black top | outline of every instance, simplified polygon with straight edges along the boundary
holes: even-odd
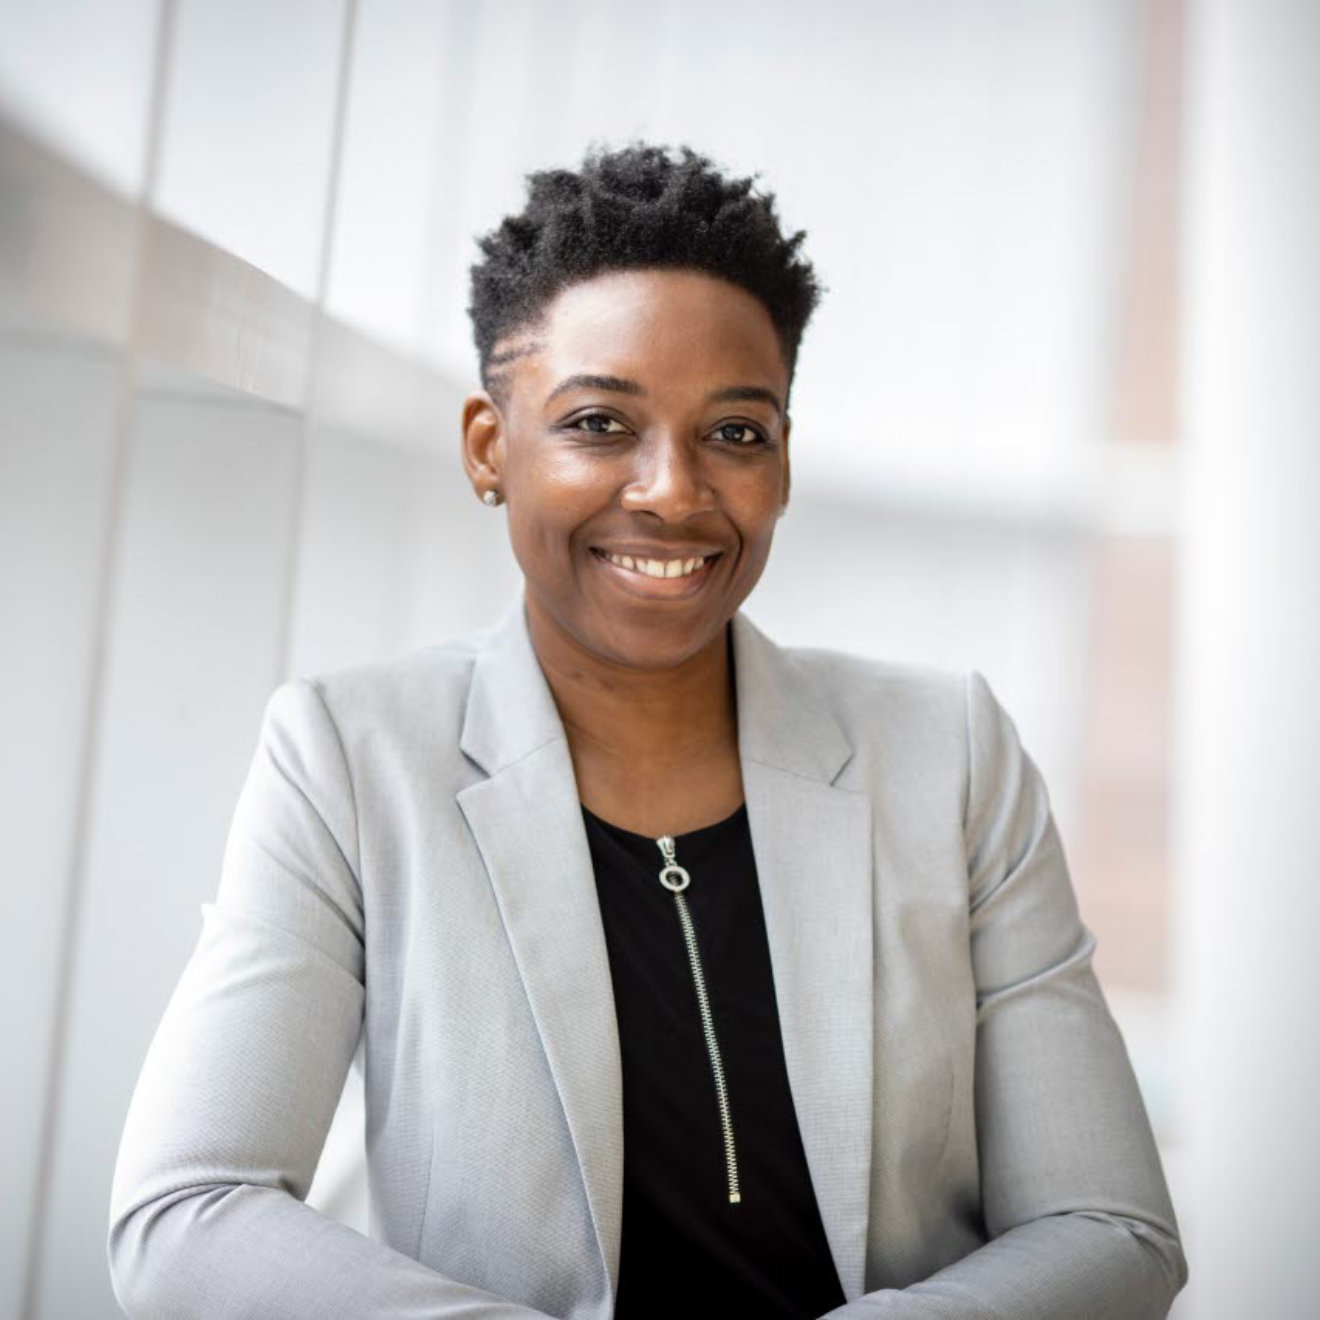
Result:
[[[684,893],[695,934],[725,1079],[741,1200],[731,1204],[726,1151],[714,1075],[677,901],[657,878],[664,859],[655,840],[605,822],[583,807],[608,948],[621,1049],[625,1159],[618,1318],[684,1315],[749,1315],[801,1319],[818,1317],[845,1302],[815,1199],[789,1087],[746,806],[721,822],[675,837],[675,859],[692,877]]]

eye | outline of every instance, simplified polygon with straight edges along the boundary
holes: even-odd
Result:
[[[764,435],[756,428],[747,423],[732,421],[719,425],[713,433],[717,438],[739,447],[750,447],[755,445],[768,443]]]
[[[567,423],[567,429],[584,431],[594,434],[613,434],[626,433],[628,428],[614,416],[600,412],[594,412],[581,415]]]

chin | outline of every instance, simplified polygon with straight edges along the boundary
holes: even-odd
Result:
[[[597,620],[574,634],[580,646],[612,663],[633,669],[656,671],[676,668],[704,650],[724,634],[727,620],[724,616],[687,621],[657,617],[646,620]]]

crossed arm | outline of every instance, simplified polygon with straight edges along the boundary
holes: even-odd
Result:
[[[1161,1320],[1189,1274],[1153,1136],[1123,1042],[1092,970],[1093,937],[1081,922],[1044,784],[1008,717],[978,673],[967,684],[968,776],[966,819],[973,969],[977,991],[975,1113],[987,1244],[913,1287],[869,1293],[830,1313],[834,1320]]]
[[[203,906],[203,931],[152,1041],[126,1120],[111,1198],[108,1255],[115,1293],[126,1315],[144,1320],[258,1316],[411,1320],[444,1316],[508,1320],[542,1314],[440,1274],[304,1204],[362,1025],[365,995],[362,904],[352,792],[337,735],[315,686],[297,679],[274,692],[232,824],[216,901]],[[975,1104],[988,1244],[916,1286],[868,1293],[831,1313],[831,1320],[1156,1320],[1164,1315],[1188,1275],[1153,1139],[1123,1044],[1090,967],[1093,939],[1080,922],[1044,786],[982,678],[968,684],[968,785],[966,813],[973,959],[978,996]]]
[[[257,750],[235,810],[215,902],[203,905],[203,932],[156,1031],[137,1084],[122,1135],[111,1200],[108,1257],[114,1290],[125,1315],[143,1320],[218,1320],[223,1317],[280,1317],[286,1320],[461,1317],[512,1320],[541,1314],[440,1274],[304,1204],[361,1030],[365,1002],[362,906],[352,792],[338,739],[316,688],[302,679],[279,687],[268,703]]]

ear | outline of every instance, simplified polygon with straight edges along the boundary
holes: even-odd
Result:
[[[786,512],[789,500],[791,481],[789,439],[791,428],[791,417],[785,413],[783,429],[783,471],[782,476],[780,517]]]
[[[462,459],[464,468],[479,498],[488,490],[495,489],[504,497],[505,425],[499,406],[488,392],[481,390],[465,398],[462,411]]]

